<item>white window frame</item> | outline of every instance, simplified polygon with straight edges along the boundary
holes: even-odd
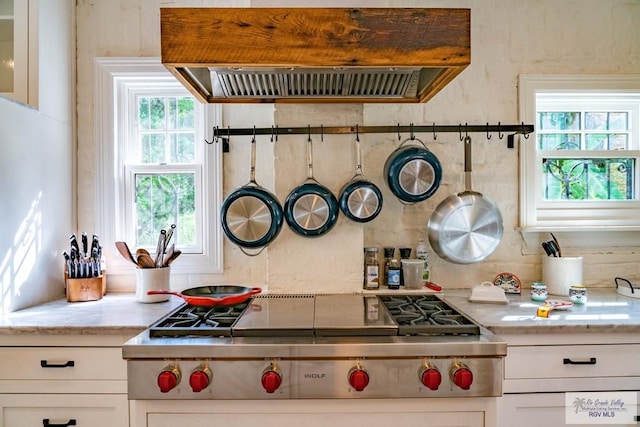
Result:
[[[129,110],[135,106],[122,102],[132,93],[140,93],[154,86],[170,89],[176,93],[187,92],[161,63],[159,58],[94,58],[95,80],[96,189],[97,193],[96,222],[102,241],[114,248],[114,242],[120,240],[133,242],[131,217],[128,222],[126,213],[132,210],[126,206],[133,197],[127,191],[127,183],[131,183],[134,172],[140,172],[144,167],[127,168],[124,163],[125,153],[124,138],[130,137],[131,127],[124,126]],[[221,144],[206,145],[204,141],[207,130],[221,123],[221,110],[220,105],[203,105],[204,114],[195,120],[200,121],[201,135],[196,135],[196,150],[201,152],[195,157],[202,162],[202,170],[195,175],[202,189],[201,206],[195,206],[204,227],[196,253],[183,253],[178,262],[172,263],[172,272],[179,274],[209,274],[222,273],[222,235],[219,218],[222,189],[222,151]],[[133,266],[118,254],[107,259],[109,274],[132,274]],[[181,171],[180,165],[176,165],[166,172]],[[107,254],[115,252],[107,250]]]

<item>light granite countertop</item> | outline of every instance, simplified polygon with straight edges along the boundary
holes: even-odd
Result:
[[[536,310],[543,303],[530,300],[530,289],[523,289],[522,294],[507,294],[507,304],[469,302],[470,288],[444,291],[445,300],[454,307],[465,313],[492,332],[499,335],[514,334],[549,333],[613,332],[640,333],[640,299],[626,297],[617,294],[615,288],[589,288],[587,304],[575,304],[568,309],[551,311],[549,318],[537,317]],[[561,297],[549,296],[550,299],[568,299]]]
[[[493,333],[500,334],[600,332],[640,332],[640,300],[618,295],[613,288],[589,289],[587,305],[576,305],[564,311],[553,310],[549,318],[536,317],[536,309],[541,303],[530,301],[528,289],[524,289],[522,295],[507,295],[508,304],[473,303],[468,300],[470,289],[447,289],[440,295],[453,306],[466,314]],[[21,310],[0,317],[0,335],[25,334],[78,335],[135,335],[183,303],[181,298],[170,298],[167,302],[147,304],[136,302],[133,294],[108,294],[100,301],[68,303],[64,298]]]
[[[141,332],[157,320],[185,302],[179,298],[169,298],[167,302],[153,303],[140,303],[135,300],[134,294],[108,294],[100,300],[68,303],[65,298],[27,308],[0,317],[0,335],[15,334],[47,334],[118,335],[134,335]]]

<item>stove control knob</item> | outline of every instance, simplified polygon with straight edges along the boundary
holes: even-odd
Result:
[[[431,390],[437,390],[441,384],[442,378],[441,374],[437,368],[428,364],[427,366],[422,369],[420,373],[420,380],[424,386]]]
[[[452,366],[450,373],[452,382],[460,388],[464,390],[468,390],[473,382],[473,375],[470,369],[465,365],[461,363],[457,363]]]
[[[176,387],[180,381],[181,377],[180,371],[177,366],[168,366],[163,369],[158,376],[157,381],[158,386],[162,393],[167,393]]]
[[[282,382],[282,378],[278,370],[274,365],[263,372],[261,380],[261,384],[267,393],[274,393],[280,386]]]
[[[211,382],[212,376],[211,370],[206,366],[200,366],[191,373],[189,380],[190,387],[192,388],[193,392],[197,393],[203,390],[209,386]]]
[[[355,390],[359,392],[364,390],[367,386],[369,382],[369,377],[368,373],[364,370],[358,367],[354,367],[349,373],[348,379],[349,383]]]

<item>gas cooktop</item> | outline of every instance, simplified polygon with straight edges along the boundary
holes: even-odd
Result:
[[[199,336],[216,337],[310,337],[422,335],[479,335],[479,327],[467,317],[453,308],[436,295],[397,295],[366,296],[358,295],[261,295],[236,306],[206,308],[183,305],[151,326],[149,331],[150,337],[195,337]]]

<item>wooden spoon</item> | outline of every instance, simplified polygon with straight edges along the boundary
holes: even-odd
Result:
[[[137,263],[140,268],[155,268],[155,260],[151,257],[149,253],[145,253],[142,251],[138,250],[137,253]]]
[[[119,253],[126,259],[137,265],[139,264],[137,262],[130,250],[126,242],[122,241],[116,241],[115,245]]]

